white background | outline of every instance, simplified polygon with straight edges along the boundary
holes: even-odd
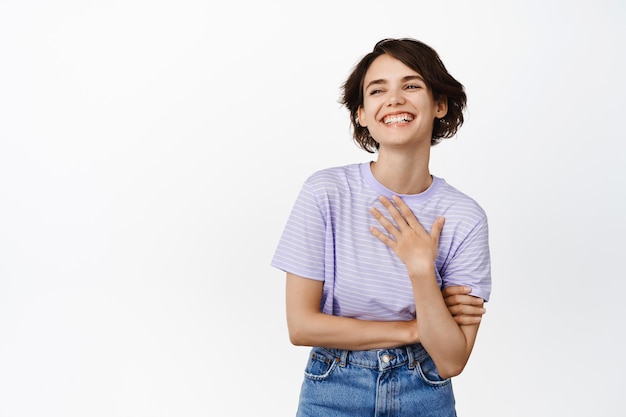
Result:
[[[465,85],[469,99],[466,123],[455,138],[432,149],[432,172],[477,199],[489,214],[494,287],[473,356],[455,385],[459,416],[622,416],[624,360],[624,272],[626,193],[624,116],[626,7],[622,1],[337,1],[300,3],[295,1],[0,1],[0,416],[293,416],[308,349],[290,346],[284,320],[284,275],[268,265],[301,182],[316,169],[374,159],[352,143],[346,110],[337,103],[340,87],[355,63],[384,37],[415,37],[438,50],[450,72]]]

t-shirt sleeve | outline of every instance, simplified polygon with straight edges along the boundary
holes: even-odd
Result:
[[[315,194],[313,185],[310,178],[304,184],[291,211],[271,262],[272,266],[287,272],[303,277],[323,281],[325,269],[324,264],[326,225],[325,216],[321,209]]]
[[[481,298],[488,302],[491,291],[491,266],[488,239],[488,227],[487,218],[483,217],[463,240],[455,252],[451,260],[446,267],[442,274],[443,286],[463,285],[471,287],[471,295]]]

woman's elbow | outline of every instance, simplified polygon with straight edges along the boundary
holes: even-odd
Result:
[[[442,379],[446,379],[450,378],[455,377],[461,374],[463,368],[450,368],[452,369],[448,369],[439,371],[439,373]]]
[[[299,335],[291,332],[289,334],[289,340],[292,345],[297,346],[304,346],[307,344],[303,341],[305,340]]]
[[[306,329],[298,325],[292,324],[288,326],[288,331],[289,339],[290,343],[296,346],[311,346],[308,340],[307,333]]]
[[[439,375],[444,379],[455,377],[461,374],[465,367],[466,363],[467,362],[457,363],[449,362],[451,363],[445,363],[440,366],[436,364]]]

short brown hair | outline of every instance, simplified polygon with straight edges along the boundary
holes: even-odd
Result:
[[[417,72],[423,77],[427,86],[432,92],[434,98],[446,97],[448,105],[448,110],[445,116],[434,123],[431,141],[431,146],[439,143],[442,138],[449,138],[454,136],[464,121],[463,112],[467,100],[463,85],[449,74],[436,51],[428,45],[414,39],[404,38],[400,39],[384,39],[375,44],[373,51],[363,57],[343,85],[343,95],[340,101],[349,110],[354,140],[362,148],[371,153],[377,152],[379,145],[372,137],[367,128],[359,125],[358,120],[358,109],[364,104],[364,97],[363,93],[365,74],[372,63],[377,57],[386,54],[391,56]]]

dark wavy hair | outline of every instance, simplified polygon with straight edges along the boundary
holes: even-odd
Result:
[[[376,152],[379,148],[379,143],[374,140],[366,127],[360,126],[358,122],[358,110],[364,103],[364,81],[367,70],[376,58],[385,54],[392,56],[420,74],[436,100],[442,97],[447,98],[448,110],[446,116],[434,122],[431,140],[431,146],[439,143],[441,139],[453,137],[464,122],[463,112],[465,108],[467,99],[463,85],[449,74],[438,54],[433,48],[419,41],[409,38],[400,39],[384,39],[375,44],[373,51],[364,56],[342,86],[343,94],[340,102],[349,110],[354,140],[361,148],[371,153]]]

